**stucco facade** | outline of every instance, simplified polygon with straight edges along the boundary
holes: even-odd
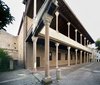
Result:
[[[46,80],[50,78],[49,69],[50,67],[54,67],[58,70],[60,67],[61,66],[67,66],[80,64],[85,63],[89,63],[91,59],[92,56],[93,58],[93,51],[90,46],[94,41],[87,31],[86,30],[69,7],[65,0],[24,0],[25,8],[26,6],[25,11],[23,14],[22,20],[19,28],[18,35],[18,44],[17,42],[18,48],[18,59],[21,65],[22,65],[27,69],[29,69],[35,72],[37,71],[37,67],[41,67],[45,68],[45,76],[44,81],[46,78]]]
[[[58,4],[59,5],[58,10],[56,10],[52,16],[47,16],[47,21],[51,20],[49,28],[49,43],[49,65],[55,67],[56,67],[57,61],[56,55],[57,55],[56,47],[58,47],[54,44],[59,43],[58,48],[58,58],[60,55],[60,59],[58,61],[58,65],[61,66],[65,66],[69,65],[89,62],[91,58],[92,54],[92,50],[90,46],[90,44],[94,43],[93,39],[91,37],[85,29],[81,24],[80,22],[73,13],[67,4],[64,0],[63,1],[57,0]],[[26,1],[25,2],[26,8],[22,18],[21,24],[18,33],[18,42],[21,42],[19,43],[18,44],[19,56],[19,60],[22,60],[24,64],[27,69],[32,69],[38,67],[45,67],[45,50],[45,45],[46,27],[44,22],[44,27],[41,23],[38,23],[38,21],[42,19],[44,21],[45,14],[43,11],[46,7],[47,2],[48,3],[47,7],[52,1],[48,1],[32,0],[28,0]],[[62,11],[65,9],[66,12]],[[39,32],[38,31],[38,29],[40,29],[41,29]],[[35,29],[35,26],[37,28],[39,28],[37,29]],[[56,2],[53,3],[57,4]],[[41,19],[40,16],[42,16],[42,17]],[[42,15],[44,14],[44,17]],[[36,32],[38,35],[37,34],[35,35]],[[67,13],[68,15],[65,14]],[[51,19],[52,17],[52,21]],[[42,28],[40,27],[42,26]]]

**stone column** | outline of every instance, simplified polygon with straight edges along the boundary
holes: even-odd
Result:
[[[27,59],[26,61],[27,55],[26,57],[27,53],[26,48],[27,50],[26,45],[27,45],[25,39],[26,39],[27,29],[27,15],[26,17],[24,12],[24,14],[25,18],[24,16],[23,29],[24,27],[23,32],[23,42],[24,40],[23,44],[24,42],[23,46],[23,50],[24,48],[23,53],[23,58],[24,62],[23,60],[24,66],[25,69],[27,66]]]
[[[56,17],[56,30],[58,33],[58,22],[59,16],[59,12],[58,11],[55,13]]]
[[[80,42],[82,45],[82,34],[80,34]]]
[[[77,61],[78,57],[77,59],[78,55],[77,57],[77,51],[79,50],[75,49],[75,52],[76,60],[75,64],[77,65]]]
[[[89,42],[89,45],[91,45],[91,42]]]
[[[70,39],[70,22],[67,23],[68,27],[68,36]]]
[[[87,39],[87,48],[89,44],[88,43],[89,41]]]
[[[82,51],[80,51],[80,64],[82,64]]]
[[[33,27],[32,31],[36,30],[35,29],[36,23],[37,22],[36,18],[37,10],[37,0],[33,0]]]
[[[88,62],[90,62],[90,58],[89,60],[90,57],[90,54],[88,52]]]
[[[72,47],[68,47],[68,66],[70,66],[70,48]]]
[[[58,69],[58,49],[59,43],[54,44],[56,45],[56,69]]]
[[[36,17],[36,13],[37,9],[36,11],[37,7],[37,0],[33,0],[34,2],[33,1],[34,5],[33,13],[34,15],[34,19]]]
[[[51,21],[53,17],[47,14],[45,14],[43,18],[45,27],[45,79],[44,77],[43,82],[46,82],[44,83],[49,82],[51,81],[51,78],[49,72],[49,28]]]
[[[77,28],[75,31],[75,41],[77,41]]]
[[[84,46],[86,46],[86,38],[84,38]]]
[[[84,52],[84,62],[85,64],[86,56],[86,52]]]
[[[88,58],[89,60],[88,54],[87,52],[87,64],[88,62]]]
[[[89,55],[89,63],[90,61],[90,53]]]
[[[37,49],[37,44],[36,46],[37,42],[37,39],[39,38],[32,36],[33,46],[33,70],[35,73],[37,69],[36,68],[36,60],[37,54],[36,56],[37,52],[36,54],[37,50],[36,47]]]

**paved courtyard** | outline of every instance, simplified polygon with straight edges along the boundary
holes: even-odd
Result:
[[[61,80],[57,81],[56,78],[56,70],[54,69],[51,70],[50,73],[52,77],[53,83],[50,85],[100,85],[100,64],[98,61],[97,63],[95,62],[93,63],[91,63],[79,65],[75,66],[76,65],[69,67],[61,67]],[[36,74],[29,73],[31,72],[27,70],[19,70],[17,71],[8,72],[0,74],[0,85],[42,85],[41,82],[41,80],[44,76],[44,72],[42,71],[40,71]]]

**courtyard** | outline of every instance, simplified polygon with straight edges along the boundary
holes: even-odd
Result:
[[[100,85],[100,65],[99,65],[100,63],[98,62],[93,62],[91,63],[83,64],[79,65],[79,64],[77,65],[73,65],[69,67],[60,67],[61,71],[61,78],[60,80],[56,80],[56,71],[55,69],[51,69],[50,71],[50,75],[51,75],[53,81],[51,85]],[[44,76],[44,71],[36,71],[38,72],[34,74],[33,75],[31,71],[22,69],[22,70],[13,71],[11,72],[7,72],[0,74],[0,85],[44,85],[41,82],[41,81]]]

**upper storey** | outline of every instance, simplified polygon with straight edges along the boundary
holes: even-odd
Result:
[[[79,30],[78,31],[77,33],[78,37],[78,42],[80,42],[80,37],[79,39],[81,33],[83,38],[82,39],[86,38],[88,40],[92,43],[94,43],[94,41],[85,29],[78,19],[72,11],[68,5],[65,1],[66,0],[58,0],[58,7],[57,11],[59,12],[59,18],[58,22],[59,20],[58,24],[59,22],[58,27],[59,32],[65,35],[66,36],[68,36],[68,31],[67,27],[68,29],[67,23],[69,22],[71,23],[70,28],[70,38],[74,40],[75,40],[75,29]],[[34,14],[34,10],[35,12],[34,7],[34,0],[25,0],[23,1],[26,6],[25,13],[30,19],[34,19],[33,18],[37,16],[41,9],[43,9],[42,6],[47,2],[45,1],[49,1],[47,0],[36,0],[37,5],[36,3],[36,16]],[[55,30],[56,28],[56,17],[57,16],[53,15],[53,19],[51,23],[50,27]],[[54,0],[49,0],[51,1],[52,1]],[[84,39],[83,42],[84,44]]]

